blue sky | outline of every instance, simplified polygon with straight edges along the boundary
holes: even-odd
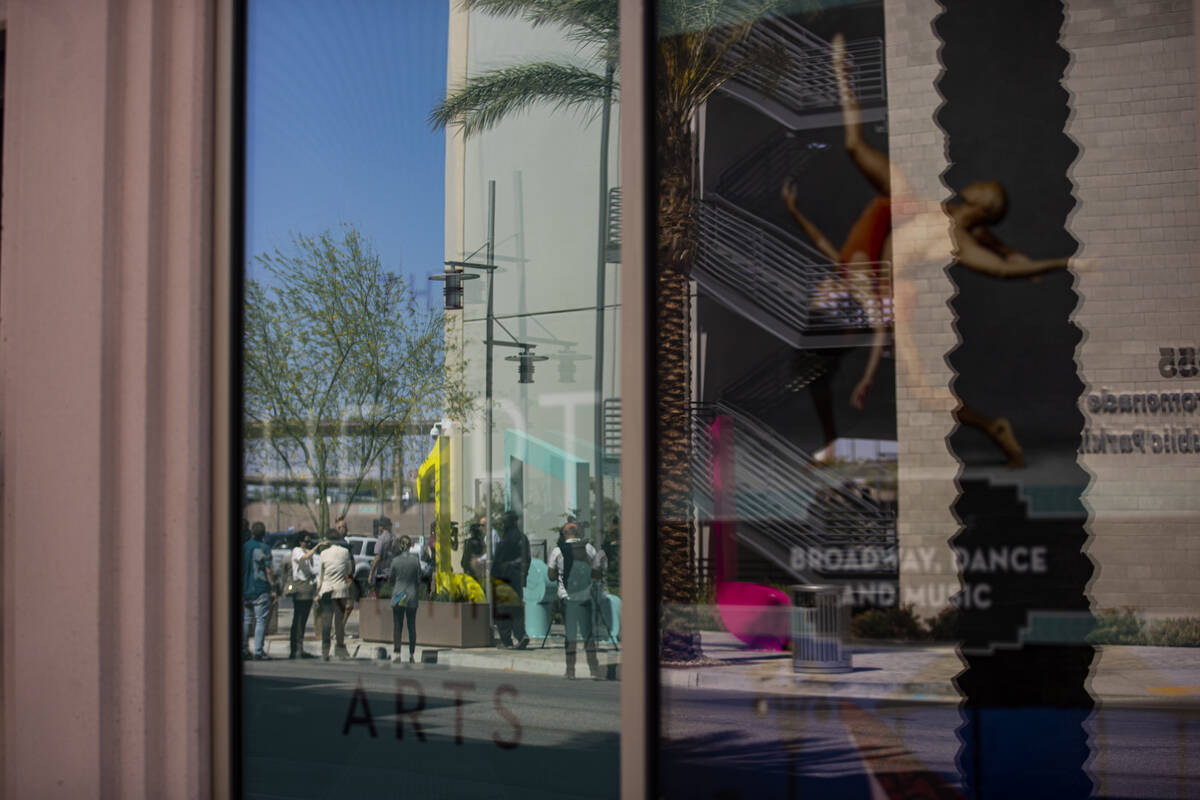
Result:
[[[448,0],[251,0],[249,7],[248,60],[246,255],[252,278],[254,254],[288,245],[289,233],[313,233],[348,222],[373,239],[386,267],[404,272],[419,295],[439,290],[425,276],[441,270],[443,255],[445,133],[432,131],[427,122],[429,111],[445,92]]]

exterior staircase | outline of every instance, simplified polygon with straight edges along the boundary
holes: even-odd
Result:
[[[841,584],[867,580],[896,582],[897,568],[895,501],[886,500],[851,476],[814,461],[812,456],[790,443],[761,420],[727,403],[698,405],[693,416],[693,499],[700,521],[713,522],[713,450],[710,427],[716,416],[730,416],[734,422],[735,497],[734,504],[739,541],[799,582]],[[837,551],[843,559],[839,565],[812,564],[811,553]],[[853,553],[860,566],[852,566],[844,559]]]
[[[783,16],[773,16],[756,24],[745,39],[732,48],[726,57],[731,63],[761,52],[778,53],[785,68],[781,70],[775,63],[760,63],[723,85],[722,91],[757,109],[792,131],[831,126],[839,123],[841,118],[840,102],[831,60],[831,44],[795,21]],[[886,118],[886,90],[883,43],[879,37],[848,41],[846,46],[850,78],[866,123]]]

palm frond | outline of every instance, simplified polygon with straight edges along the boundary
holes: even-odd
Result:
[[[744,49],[738,56],[733,54],[734,49],[746,40],[755,24],[769,16],[778,5],[778,0],[672,0],[659,5],[658,55],[660,62],[659,88],[660,100],[684,108],[696,108],[725,83],[759,65],[780,76],[787,67],[787,57],[768,48]]]
[[[523,18],[534,27],[546,25],[558,25],[564,27],[581,27],[616,38],[618,30],[618,0],[463,0],[463,8],[469,11],[479,11],[491,16]]]
[[[548,104],[556,110],[574,109],[602,102],[606,98],[607,85],[604,77],[576,66],[545,62],[537,62],[492,70],[469,78],[462,87],[448,95],[431,113],[429,121],[434,130],[457,124],[468,137],[490,128],[506,117],[538,104]]]
[[[463,8],[469,11],[478,11],[494,17],[520,18],[530,23],[532,27],[555,25],[563,28],[569,40],[581,45],[590,45],[599,49],[603,59],[615,60],[617,53],[619,11],[617,0],[463,0]]]

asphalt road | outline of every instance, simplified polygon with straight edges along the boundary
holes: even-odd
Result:
[[[243,686],[243,785],[247,799],[378,797],[563,799],[617,797],[618,787],[619,684],[487,670],[455,669],[437,665],[385,666],[362,662],[280,661],[247,663]]]
[[[564,798],[618,797],[619,684],[433,665],[385,666],[364,662],[279,661],[247,663],[243,699],[243,783],[246,798],[339,798],[362,793],[379,797]],[[958,764],[960,712],[954,704],[773,696],[665,687],[661,763],[665,799],[962,797],[962,783]],[[1200,710],[1163,705],[1152,708],[1110,708],[1093,713],[1084,726],[1091,755],[1085,771],[1095,796],[1111,798],[1200,798]],[[1037,720],[1018,722],[1031,747],[1054,746]]]
[[[961,772],[958,765],[960,713],[956,704],[772,696],[706,690],[664,689],[662,772],[665,798],[732,800],[736,798],[962,798]],[[1084,772],[1092,787],[1092,796],[1111,798],[1200,798],[1200,709],[1163,706],[1148,708],[1109,708],[1094,712],[1084,725],[1090,755]],[[1049,739],[1040,709],[1024,724],[1019,715],[1006,734],[1034,750],[1057,747],[1060,742]],[[1007,776],[993,773],[993,793],[985,780],[983,797],[1008,797],[1009,793],[998,789]],[[1046,790],[1033,796],[1062,796]]]

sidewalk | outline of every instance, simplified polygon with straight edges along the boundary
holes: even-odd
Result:
[[[725,633],[702,633],[705,656],[724,663],[717,667],[662,670],[663,686],[779,694],[863,697],[879,699],[956,702],[961,698],[952,680],[964,667],[953,646],[859,642],[851,645],[853,671],[839,674],[799,674],[792,671],[791,654],[753,653],[745,651],[734,637]],[[1088,689],[1099,702],[1121,704],[1170,704],[1176,706],[1200,706],[1200,648],[1175,648],[1136,646],[1099,646],[1092,668]]]
[[[550,636],[545,640],[532,638],[526,649],[486,647],[482,648],[447,648],[417,644],[416,655],[418,661],[461,668],[503,670],[532,674],[560,676],[565,675],[565,658],[563,625],[551,625]],[[346,625],[347,647],[355,661],[377,660],[381,649],[391,658],[391,642],[366,641],[359,638],[358,615],[354,613]],[[291,621],[291,609],[281,608],[279,612],[278,633],[267,635],[265,651],[275,659],[286,658],[289,651],[288,629]],[[600,641],[597,648],[599,660],[605,680],[619,680],[620,656],[619,647],[610,642]],[[304,646],[309,653],[318,654],[321,647],[310,620]],[[588,676],[588,666],[580,642],[576,670],[581,677]],[[407,658],[407,637],[403,653]]]
[[[870,698],[882,700],[958,702],[961,698],[952,681],[964,668],[952,645],[859,642],[851,644],[853,671],[839,674],[793,673],[791,654],[748,651],[728,632],[702,632],[704,655],[715,663],[706,666],[663,669],[660,674],[663,687],[785,695]],[[1139,646],[1098,646],[1088,688],[1099,703],[1200,707],[1200,648],[1174,648]],[[418,646],[419,660],[472,669],[492,669],[546,675],[563,675],[565,663],[561,626],[555,625],[543,648],[541,640],[532,640],[527,650],[488,648],[447,649]],[[358,660],[373,660],[382,646],[390,657],[390,643],[363,642],[357,638],[357,619],[354,615],[347,626],[348,646]],[[620,651],[610,643],[600,643],[599,659],[608,681],[620,678]],[[288,655],[287,633],[268,636],[268,653],[277,658]],[[291,613],[286,608],[280,612],[280,630],[285,632]],[[311,633],[305,642],[310,653],[320,649]],[[581,676],[586,674],[586,661],[580,653],[577,668]]]

